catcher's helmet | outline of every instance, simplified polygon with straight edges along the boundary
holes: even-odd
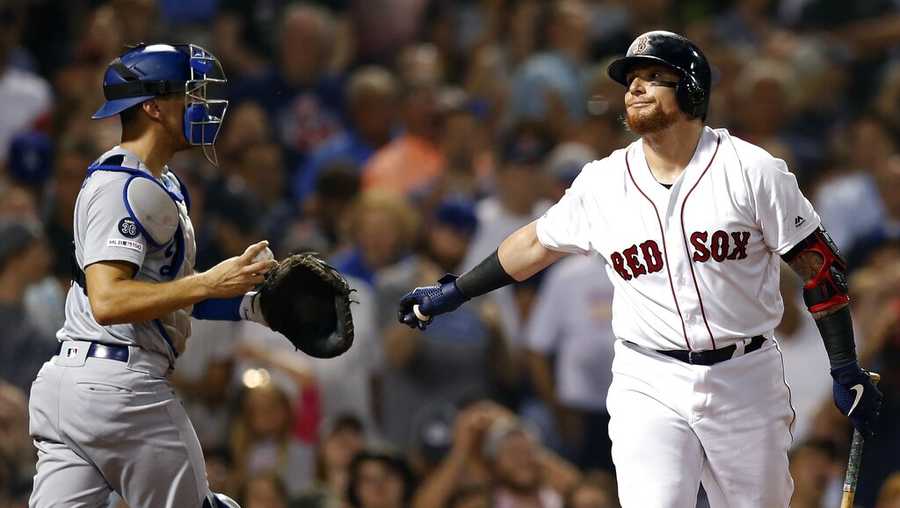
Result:
[[[683,36],[667,31],[651,31],[638,36],[630,46],[625,56],[614,61],[608,66],[608,76],[627,87],[628,83],[626,77],[632,66],[639,63],[661,63],[678,72],[682,76],[676,87],[676,95],[680,108],[690,116],[705,119],[707,111],[711,86],[711,71],[708,61],[700,49],[692,42]]]
[[[184,135],[189,144],[203,146],[207,158],[215,164],[215,152],[212,148],[227,109],[228,101],[221,98],[224,94],[225,75],[217,58],[203,48],[190,44],[142,44],[130,49],[110,63],[104,75],[103,88],[106,101],[91,118],[98,119],[113,116],[152,98],[163,95],[182,94],[185,98],[185,109],[183,125]]]

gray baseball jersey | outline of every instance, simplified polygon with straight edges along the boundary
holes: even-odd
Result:
[[[191,274],[195,263],[196,247],[193,227],[188,214],[189,199],[175,175],[166,168],[160,178],[154,178],[148,168],[133,154],[119,147],[115,147],[101,156],[92,166],[77,198],[74,216],[75,261],[82,270],[94,263],[104,261],[125,261],[137,267],[135,280],[164,282]],[[66,322],[57,335],[59,340],[82,340],[124,345],[136,345],[145,350],[164,354],[174,364],[175,357],[183,350],[190,331],[190,308],[179,310],[152,321],[102,326],[94,319],[88,298],[82,287],[74,283],[68,292],[65,310]],[[177,207],[177,226],[170,238],[157,242],[141,223],[141,217],[165,212],[150,210],[134,210],[134,197],[129,199],[127,189],[135,178],[154,179],[168,192]]]

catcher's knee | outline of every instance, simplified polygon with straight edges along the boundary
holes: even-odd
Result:
[[[241,508],[238,503],[226,495],[219,493],[210,492],[210,494],[204,500],[202,508]]]

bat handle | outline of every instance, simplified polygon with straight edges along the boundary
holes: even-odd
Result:
[[[864,441],[864,437],[858,430],[854,430],[851,445],[847,468],[844,481],[841,508],[852,508],[857,485]],[[880,375],[870,371],[869,376],[873,383],[876,384],[880,381]]]
[[[852,506],[853,495],[856,490],[861,460],[864,441],[864,437],[858,430],[854,430],[851,445],[847,469],[843,486],[843,493],[849,493],[849,500],[851,504],[847,506]]]
[[[419,320],[424,322],[429,320],[430,316],[426,315],[421,312],[418,304],[413,305],[413,311],[415,315]]]

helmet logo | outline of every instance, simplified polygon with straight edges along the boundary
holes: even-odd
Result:
[[[649,37],[645,36],[640,36],[634,43],[634,54],[643,54],[648,49],[649,43]]]

